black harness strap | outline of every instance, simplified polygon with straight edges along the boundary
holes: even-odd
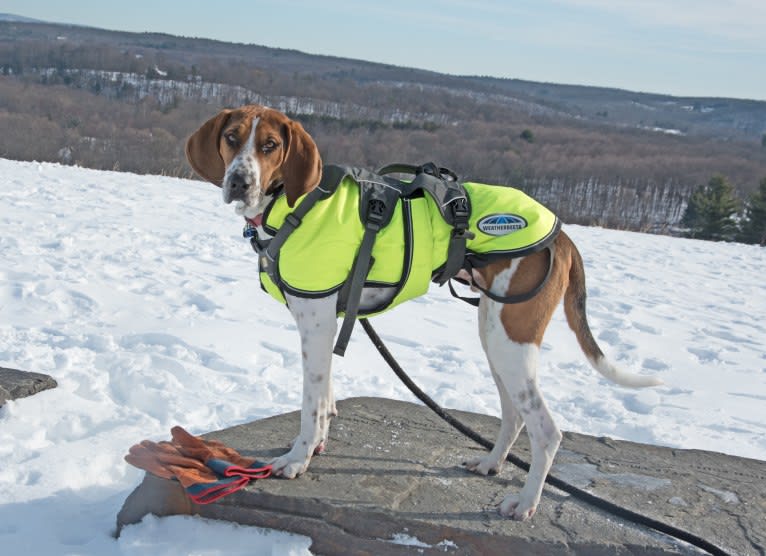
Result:
[[[333,353],[340,356],[344,355],[357,317],[363,286],[371,266],[371,255],[377,233],[381,228],[371,221],[365,224],[365,230],[356,260],[353,265],[349,278],[346,283],[348,289],[342,293],[345,300],[345,314]]]
[[[472,286],[479,290],[489,298],[499,303],[506,304],[515,304],[522,303],[531,299],[537,295],[544,287],[551,275],[555,256],[555,248],[553,242],[545,248],[548,252],[548,267],[545,275],[539,284],[531,290],[520,294],[506,295],[498,295],[480,286],[474,282]],[[450,279],[448,285],[450,292],[453,296],[478,308],[480,297],[470,297],[460,296],[455,290]],[[457,279],[456,280],[467,285],[463,280]]]

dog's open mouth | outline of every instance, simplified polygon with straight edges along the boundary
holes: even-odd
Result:
[[[238,201],[235,205],[235,211],[238,216],[243,216],[249,225],[257,228],[262,227],[264,211],[258,208],[248,206],[242,201]]]
[[[245,216],[246,221],[252,226],[256,227],[260,227],[262,226],[263,218],[263,213],[260,213],[255,216],[251,218],[252,217]]]

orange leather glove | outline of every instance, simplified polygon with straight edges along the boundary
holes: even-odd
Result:
[[[252,479],[265,478],[271,474],[271,466],[242,456],[234,450],[217,441],[207,441],[190,434],[180,427],[174,427],[171,432],[173,437],[172,443],[164,441],[157,443],[146,440],[130,448],[125,460],[135,466],[163,478],[178,480],[194,502],[204,504],[212,502],[243,487]]]
[[[239,475],[221,478],[210,468],[200,461],[183,455],[172,443],[166,442],[156,443],[146,440],[141,443],[132,447],[124,459],[133,465],[163,478],[177,480],[183,487],[193,502],[200,504],[210,503],[242,488],[250,481],[249,477]]]
[[[173,443],[183,455],[204,462],[206,466],[214,470],[218,474],[226,477],[237,476],[246,476],[253,479],[266,478],[271,474],[271,466],[251,458],[242,456],[235,450],[216,440],[206,440],[193,436],[179,426],[171,428]]]
[[[135,466],[167,479],[177,479],[184,487],[203,482],[211,482],[219,479],[212,470],[205,466],[203,462],[185,456],[170,442],[162,442],[156,443],[145,439],[139,444],[130,448],[129,453],[125,456],[125,460]]]
[[[136,467],[144,470],[164,479],[175,479],[174,473],[163,463],[159,459],[152,446],[148,446],[150,441],[145,440],[138,444],[134,445],[129,449],[129,453],[124,457],[125,461]]]

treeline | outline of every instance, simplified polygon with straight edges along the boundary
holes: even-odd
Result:
[[[668,231],[679,224],[693,190],[718,173],[726,175],[734,190],[744,197],[756,190],[766,171],[766,147],[748,142],[700,137],[686,137],[632,128],[619,128],[580,121],[535,104],[500,96],[430,85],[394,84],[389,78],[407,73],[406,67],[391,69],[387,80],[362,79],[339,61],[337,73],[313,72],[309,57],[291,54],[290,72],[275,70],[280,54],[261,47],[241,46],[253,58],[237,55],[220,56],[203,48],[208,41],[172,38],[144,40],[139,47],[15,39],[0,44],[0,156],[25,160],[47,160],[95,168],[192,177],[182,149],[187,136],[221,107],[255,100],[279,107],[301,121],[315,138],[325,161],[374,168],[393,161],[420,162],[431,160],[455,170],[463,179],[521,187],[551,206],[565,221],[641,230]]]

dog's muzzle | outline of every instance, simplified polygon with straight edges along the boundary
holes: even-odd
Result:
[[[253,186],[243,174],[236,172],[231,175],[225,182],[223,188],[223,199],[226,205],[234,201],[245,201],[248,190]]]

